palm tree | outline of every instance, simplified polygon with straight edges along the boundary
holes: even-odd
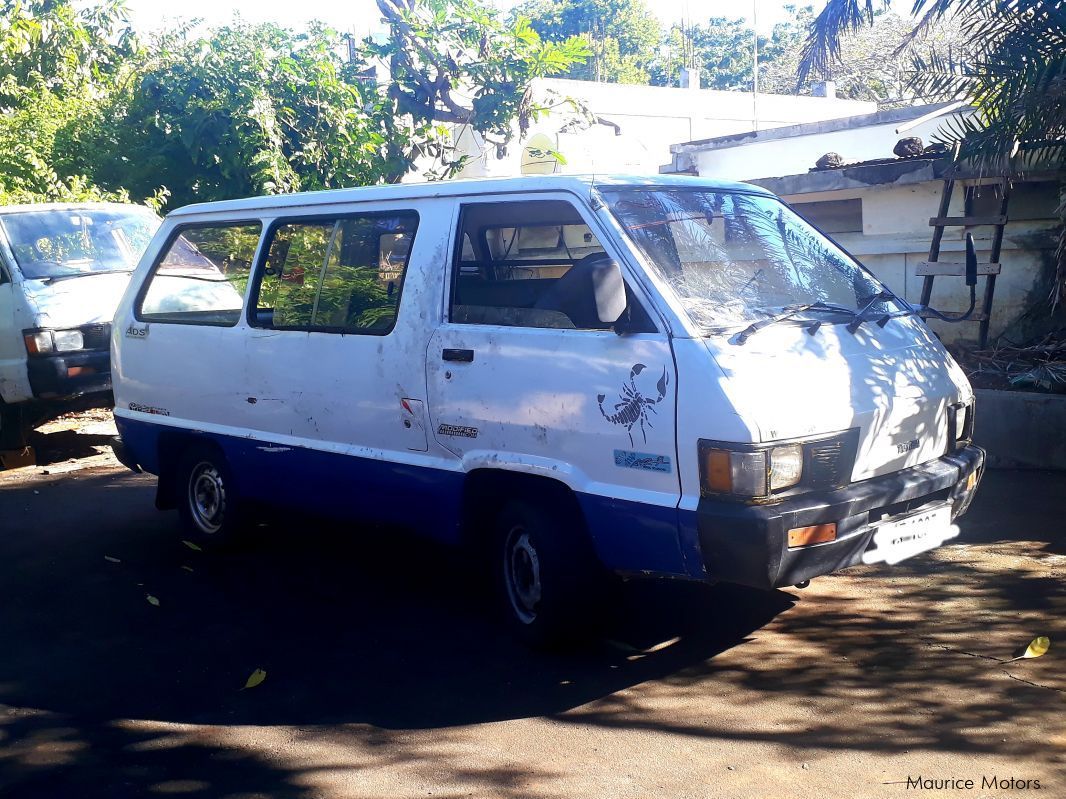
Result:
[[[976,109],[972,115],[952,119],[940,133],[949,143],[958,144],[960,157],[982,170],[1009,175],[1035,169],[1056,170],[1066,169],[1066,0],[915,0],[912,13],[915,23],[910,40],[934,23],[953,16],[969,42],[968,52],[936,55],[925,60],[915,57],[909,83],[916,96],[931,99],[963,99]],[[876,13],[890,5],[890,0],[830,0],[813,22],[803,51],[798,76],[801,82],[812,72],[827,73],[840,52],[840,39],[846,33],[872,22]],[[1058,246],[1058,279],[1051,298],[1054,305],[1066,297],[1066,227]],[[1066,183],[1058,211],[1066,226]]]

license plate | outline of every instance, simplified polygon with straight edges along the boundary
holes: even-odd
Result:
[[[896,564],[905,559],[938,546],[945,541],[958,535],[960,529],[951,523],[951,505],[946,503],[934,508],[921,511],[899,519],[877,523],[871,545],[863,555],[862,560],[865,564],[880,563]]]

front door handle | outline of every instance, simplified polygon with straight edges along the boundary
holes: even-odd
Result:
[[[474,351],[471,349],[458,349],[444,348],[441,358],[445,361],[468,362],[472,362],[474,358]]]

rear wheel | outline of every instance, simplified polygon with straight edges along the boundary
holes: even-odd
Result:
[[[175,485],[179,513],[186,533],[200,541],[213,543],[232,540],[241,529],[243,519],[242,504],[236,490],[231,471],[221,451],[211,445],[195,444],[185,451],[178,464]]]
[[[496,527],[494,567],[502,607],[509,626],[529,645],[540,648],[573,642],[591,629],[600,581],[595,559],[576,513],[567,513],[545,504],[516,500],[507,503],[498,516]]]

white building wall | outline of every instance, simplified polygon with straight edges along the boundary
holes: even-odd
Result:
[[[927,260],[933,231],[928,220],[938,214],[943,183],[932,169],[886,172],[883,182],[875,182],[877,167],[821,171],[808,177],[818,158],[828,152],[838,152],[847,163],[893,158],[892,149],[902,136],[918,136],[928,145],[948,117],[936,116],[917,125],[892,111],[875,119],[861,119],[849,128],[840,122],[811,125],[800,131],[772,132],[763,138],[754,134],[723,141],[690,141],[673,146],[675,165],[692,166],[701,177],[758,182],[772,190],[780,185],[785,200],[796,203],[859,199],[862,204],[862,232],[836,233],[831,235],[895,291],[915,303],[919,302],[924,279],[915,275],[917,264]],[[1059,224],[1053,217],[1055,199],[1048,198],[1034,218],[1031,208],[1021,214],[1016,199],[1007,212],[1016,216],[1006,227],[990,325],[990,338],[1016,329],[1030,309],[1044,299]],[[961,277],[936,277],[930,304],[939,310],[960,311],[968,307],[968,288]],[[966,229],[946,227],[940,250],[940,261],[964,261]],[[945,341],[975,341],[978,334],[978,323],[929,322]],[[993,227],[972,228],[980,262],[989,262]],[[948,216],[963,216],[963,190],[961,181],[955,188]],[[978,277],[978,309],[982,302],[986,278]],[[894,115],[899,121],[881,121],[887,115]],[[967,108],[954,113],[973,113]]]
[[[524,142],[513,141],[505,158],[498,159],[495,152],[487,152],[477,137],[463,131],[461,138],[464,151],[475,156],[461,177],[509,176],[521,174],[522,149],[530,138],[543,132],[567,161],[556,170],[565,173],[609,172],[654,175],[671,159],[670,146],[679,141],[720,136],[761,129],[840,118],[877,111],[874,103],[819,97],[760,94],[756,99],[752,93],[603,83],[557,79],[538,79],[534,85],[534,96],[546,104],[570,97],[584,105],[591,113],[620,127],[620,136],[611,126],[596,124],[587,129],[560,134],[559,129],[569,117],[566,105],[534,122]]]
[[[833,233],[833,238],[866,266],[892,289],[914,303],[919,302],[924,278],[915,275],[917,264],[927,260],[932,234],[929,219],[937,215],[943,184],[938,180],[902,186],[883,185],[826,192],[787,195],[782,198],[789,202],[808,203],[830,200],[858,199],[862,201],[863,233]],[[1003,270],[997,279],[990,328],[991,339],[1011,329],[1036,302],[1042,301],[1057,228],[1056,221],[1049,219],[1011,222],[1006,226],[1000,261]],[[939,310],[962,311],[968,306],[968,290],[963,279],[955,277],[936,277],[930,305]],[[930,324],[945,342],[975,341],[978,333],[978,323],[946,323],[930,319]],[[962,262],[965,256],[965,228],[945,228],[938,260]],[[993,227],[972,228],[979,263],[989,262]],[[962,216],[962,188],[957,186],[948,215]],[[978,277],[978,310],[983,300],[985,278]]]
[[[901,134],[894,132],[900,123],[864,126],[851,129],[762,141],[757,140],[732,147],[698,150],[695,154],[695,165],[699,174],[726,180],[746,180],[800,174],[814,168],[817,160],[827,152],[835,152],[841,155],[846,163],[893,157],[892,149],[902,136],[919,136],[926,144],[931,143],[943,119],[933,119]]]

